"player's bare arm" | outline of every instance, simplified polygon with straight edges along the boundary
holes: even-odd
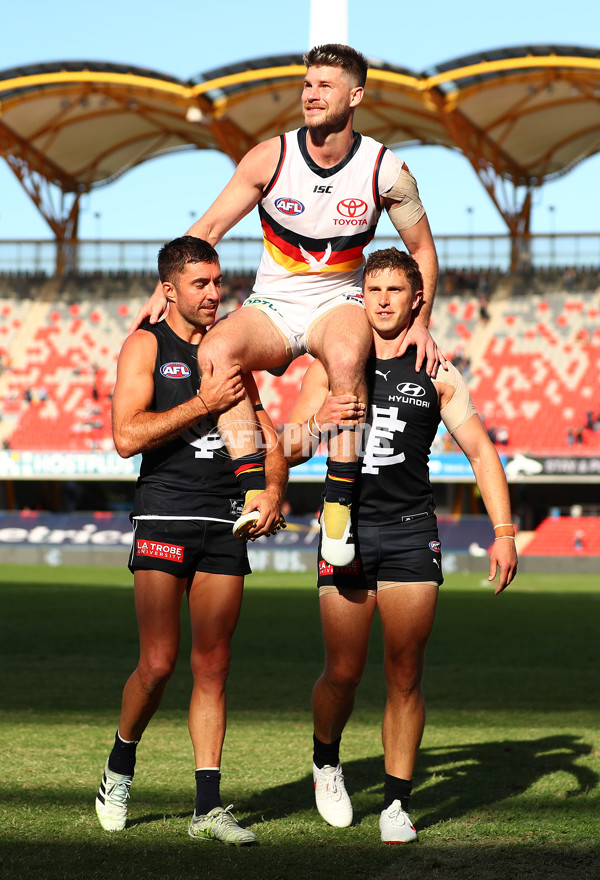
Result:
[[[215,417],[227,410],[242,399],[244,392],[244,385],[240,365],[236,364],[224,371],[215,371],[213,363],[209,361],[205,364],[198,396],[206,408],[204,415],[209,414]]]
[[[489,581],[493,581],[498,573],[498,583],[495,591],[496,595],[503,591],[515,577],[518,563],[511,516],[509,493],[505,474],[496,449],[490,440],[478,414],[474,412],[461,424],[454,428],[447,415],[441,412],[454,438],[468,459],[470,463],[487,512],[495,529],[495,540],[490,551]],[[450,406],[455,393],[455,387],[443,382],[436,381],[435,385],[437,389],[442,411]],[[460,421],[460,411],[449,416],[454,421]],[[466,410],[462,404],[465,416],[472,412],[466,401]]]
[[[383,206],[386,210],[394,227],[402,239],[409,252],[418,263],[424,281],[423,306],[419,319],[427,329],[429,322],[438,280],[438,265],[436,249],[424,206],[421,202],[416,181],[406,163],[402,163],[396,179],[392,186],[383,193],[381,199]]]
[[[404,162],[396,180],[390,189],[386,191],[382,198],[382,202],[396,230],[402,239],[408,251],[418,264],[423,278],[423,303],[418,315],[412,323],[408,337],[399,347],[398,356],[402,355],[409,345],[416,345],[417,350],[416,370],[420,370],[424,360],[426,361],[427,373],[432,377],[436,375],[439,362],[445,364],[445,360],[428,331],[431,314],[438,278],[438,264],[435,246],[425,211],[420,199],[416,181]]]
[[[511,517],[508,488],[505,475],[497,452],[489,438],[477,413],[463,426],[452,434],[470,461],[484,503],[492,524],[511,524]],[[490,551],[490,561],[489,580],[493,581],[499,571],[497,586],[495,590],[496,595],[503,591],[515,577],[517,569],[517,557],[513,525],[503,525],[500,530],[495,530],[495,538]]]
[[[262,407],[255,381],[251,374],[246,374],[244,380],[248,395],[255,410],[256,426],[261,435],[261,441],[257,444],[266,450],[265,459],[265,474],[266,486],[264,491],[254,497],[244,506],[243,514],[255,510],[260,513],[260,517],[248,530],[249,539],[253,540],[262,535],[272,534],[284,524],[280,523],[280,509],[284,498],[288,475],[288,467],[274,427],[268,414]]]
[[[319,360],[314,360],[305,373],[299,394],[290,413],[282,435],[280,441],[284,449],[286,459],[291,466],[299,464],[309,459],[314,453],[319,444],[318,434],[312,441],[306,427],[311,416],[320,409],[327,395],[329,387],[327,374],[323,365]]]
[[[124,344],[119,357],[112,410],[114,443],[118,453],[125,458],[163,446],[180,435],[183,431],[195,424],[208,414],[216,415],[238,402],[243,395],[243,382],[238,366],[210,376],[204,393],[205,381],[203,377],[199,393],[184,403],[165,412],[154,412],[150,409],[154,395],[154,370],[157,348],[156,338],[152,334],[142,330],[129,337]]]
[[[411,325],[407,334],[398,351],[398,356],[402,355],[410,345],[417,345],[416,369],[419,370],[425,361],[427,374],[432,377],[436,375],[440,362],[445,366],[446,360],[428,331],[438,278],[438,265],[437,254],[427,217],[425,214],[414,226],[399,233],[408,251],[418,263],[423,279],[423,301],[418,313]]]
[[[257,205],[265,188],[273,176],[279,159],[280,143],[279,138],[272,138],[251,149],[239,163],[231,179],[204,215],[195,222],[186,234],[201,238],[214,246],[222,237]],[[140,307],[130,327],[130,333],[134,332],[147,317],[154,324],[164,312],[167,304],[162,287],[162,283],[158,282],[152,297]]]
[[[279,159],[280,149],[280,139],[275,137],[257,145],[244,156],[238,165],[231,179],[204,215],[194,223],[187,233],[207,241],[214,246],[220,241],[222,237],[257,205],[265,188],[273,176]]]
[[[365,414],[366,404],[359,401],[355,395],[349,394],[334,396],[330,394],[327,374],[323,365],[319,360],[315,360],[309,367],[304,377],[299,395],[291,411],[281,439],[286,458],[291,466],[297,465],[309,459],[316,452],[322,437],[330,430],[342,424],[356,425]]]

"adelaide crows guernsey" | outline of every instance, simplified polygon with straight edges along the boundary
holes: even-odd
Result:
[[[241,510],[241,492],[233,471],[231,460],[212,417],[207,416],[168,444],[143,454],[140,472],[136,487],[133,515],[188,516],[233,521]],[[198,393],[200,386],[200,376],[197,361],[197,345],[186,342],[178,336],[165,321],[152,325],[145,321],[141,329],[153,334],[158,342],[154,374],[155,390],[152,411],[163,412],[183,403]]]
[[[346,288],[360,288],[364,259],[363,250],[373,238],[382,208],[380,194],[388,190],[396,180],[402,163],[391,151],[371,138],[355,133],[352,148],[340,163],[330,168],[322,168],[313,161],[306,146],[307,128],[303,128],[281,135],[281,151],[277,168],[259,203],[259,214],[262,227],[264,248],[253,292],[278,300],[291,301],[309,294],[327,295]]]
[[[381,359],[370,358],[367,365],[367,379],[370,405],[365,430],[358,487],[359,497],[357,518],[359,525],[393,525],[402,522],[403,517],[435,512],[428,466],[429,454],[440,420],[440,410],[436,388],[424,369],[417,373],[415,369],[416,348],[410,347],[401,358]]]

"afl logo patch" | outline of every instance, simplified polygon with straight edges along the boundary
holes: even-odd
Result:
[[[347,294],[341,294],[346,302],[351,302],[359,304],[364,306],[364,299],[362,293],[351,293]]]
[[[419,385],[411,383],[402,383],[397,386],[397,391],[405,396],[417,398],[425,395],[425,389]]]
[[[298,215],[304,212],[305,206],[299,201],[293,198],[281,197],[275,200],[275,208],[282,213],[289,216]]]
[[[337,203],[337,209],[338,213],[347,218],[357,218],[362,216],[367,211],[368,207],[367,203],[361,199],[353,198],[347,198]]]
[[[437,541],[431,541],[429,544],[429,548],[434,552],[440,552],[441,546],[440,541],[435,540]]]
[[[185,363],[177,362],[172,362],[161,365],[160,369],[161,375],[167,378],[178,379],[184,379],[191,376],[191,370]]]

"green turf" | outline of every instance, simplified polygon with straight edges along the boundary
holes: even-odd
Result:
[[[100,829],[93,810],[94,796],[117,722],[121,687],[136,661],[137,647],[130,575],[121,569],[4,567],[0,575],[0,663],[2,682],[0,724],[0,877],[33,880],[52,878],[243,878],[269,880],[304,878],[474,878],[592,878],[600,875],[600,797],[599,578],[524,575],[503,595],[495,598],[481,576],[453,575],[444,584],[429,650],[425,686],[429,719],[417,769],[411,812],[420,832],[419,843],[406,847],[385,847],[379,842],[377,822],[382,790],[381,715],[385,698],[379,626],[374,629],[368,667],[343,744],[344,768],[355,808],[355,824],[349,829],[332,829],[320,820],[312,802],[310,691],[323,663],[316,594],[310,576],[263,574],[250,577],[235,641],[229,688],[229,724],[224,754],[222,792],[240,819],[257,833],[261,846],[239,850],[190,840],[185,833],[193,805],[193,759],[185,722],[190,686],[187,625],[178,668],[140,749],[127,831],[111,837]]]

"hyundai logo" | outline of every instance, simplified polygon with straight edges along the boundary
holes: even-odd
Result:
[[[354,198],[346,198],[339,202],[337,206],[337,210],[342,216],[350,218],[356,218],[362,216],[367,211],[368,207],[367,203],[360,199]]]
[[[416,398],[421,397],[425,395],[425,389],[421,386],[416,384],[410,383],[402,383],[397,386],[397,391],[405,396]]]

